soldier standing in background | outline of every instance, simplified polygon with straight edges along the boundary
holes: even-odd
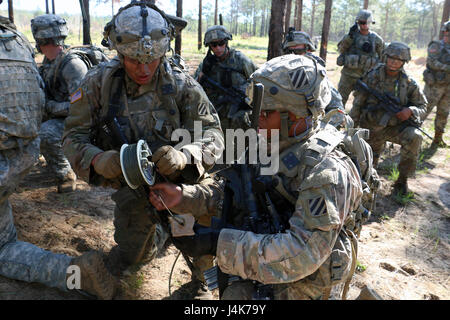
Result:
[[[218,112],[223,130],[241,128],[245,130],[250,127],[250,118],[251,110],[246,110],[245,99],[245,92],[247,81],[256,68],[253,62],[241,52],[228,46],[228,41],[232,40],[232,34],[228,32],[224,26],[220,25],[216,25],[208,28],[205,34],[204,40],[204,44],[208,49],[207,55],[196,71],[194,77],[203,87],[209,98]],[[206,80],[207,77],[227,90],[231,91],[231,95],[241,96],[240,101],[231,101],[230,96]]]
[[[341,77],[338,86],[338,90],[342,97],[344,108],[350,94],[354,89],[355,84],[357,80],[378,63],[380,62],[384,45],[383,39],[379,35],[374,32],[369,30],[369,24],[373,22],[372,12],[365,10],[361,10],[357,15],[355,24],[351,27],[349,32],[338,44],[338,50],[340,54],[337,59],[337,65],[342,66]]]
[[[383,53],[386,57],[386,63],[379,64],[364,76],[362,80],[368,87],[397,100],[402,109],[393,116],[380,106],[381,102],[373,95],[363,90],[355,90],[355,98],[350,114],[356,125],[370,130],[370,138],[368,142],[373,149],[374,157],[374,167],[378,162],[386,141],[390,141],[401,145],[399,169],[399,176],[394,186],[394,193],[404,195],[408,194],[407,178],[414,174],[422,140],[422,136],[418,129],[405,122],[409,119],[419,120],[426,113],[427,100],[416,81],[407,75],[403,67],[411,58],[409,46],[400,42],[391,42]]]
[[[422,116],[424,121],[436,105],[435,134],[432,145],[444,147],[447,146],[443,139],[443,135],[445,130],[450,109],[450,21],[447,21],[442,28],[444,38],[440,41],[433,41],[429,44],[428,49],[427,65],[423,75],[425,83],[424,92],[427,98],[428,102],[427,112]]]
[[[76,265],[81,269],[81,290],[102,299],[110,299],[114,296],[115,282],[104,266],[101,255],[94,251],[86,253],[79,257],[75,258],[62,254],[53,253],[42,249],[28,242],[18,241],[9,198],[24,177],[35,164],[38,159],[40,146],[39,130],[45,103],[45,97],[42,80],[39,75],[34,59],[33,49],[28,41],[6,17],[0,17],[0,85],[2,89],[0,96],[2,103],[0,113],[0,275],[9,278],[27,282],[36,282],[65,291],[68,291],[66,279],[69,266]]]
[[[64,125],[64,120],[68,115],[70,104],[70,96],[78,87],[82,79],[90,68],[96,63],[95,57],[91,60],[86,53],[88,49],[69,50],[63,43],[68,34],[68,29],[65,20],[57,15],[45,14],[31,20],[31,30],[36,43],[37,50],[45,56],[43,63],[39,71],[45,83],[46,100],[44,118],[40,132],[41,144],[41,152],[46,160],[49,170],[54,174],[57,181],[57,189],[59,193],[74,191],[76,187],[76,176],[62,150],[61,142]],[[99,60],[106,60],[106,56],[102,57],[99,51]]]

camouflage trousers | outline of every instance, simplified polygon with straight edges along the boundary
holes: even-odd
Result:
[[[415,172],[418,157],[423,137],[419,130],[411,126],[407,126],[404,128],[400,125],[385,127],[379,127],[371,128],[365,121],[361,121],[361,127],[370,129],[370,137],[367,142],[372,148],[374,156],[374,167],[377,163],[382,152],[386,141],[389,141],[401,145],[400,156],[400,162],[398,168],[401,176],[406,177],[410,176]]]
[[[54,118],[56,119],[51,119],[42,123],[39,135],[41,139],[41,152],[47,163],[49,169],[61,182],[71,169],[70,163],[65,156],[62,149],[62,141],[61,143],[64,127],[64,118]]]
[[[426,113],[422,119],[425,120],[431,112],[436,105],[435,131],[435,132],[442,133],[444,132],[450,110],[450,85],[430,85],[426,82],[424,89],[424,93],[428,101],[428,104]]]
[[[39,139],[35,139],[24,147],[22,150],[14,149],[0,151],[0,267],[0,275],[12,279],[28,282],[36,282],[63,290],[67,290],[66,283],[66,273],[72,257],[61,254],[56,254],[42,249],[30,243],[18,241],[12,213],[12,209],[9,198],[22,178],[26,175],[35,163],[39,152]]]
[[[342,103],[345,109],[345,107],[346,103],[352,91],[354,91],[354,87],[359,77],[356,77],[348,75],[344,73],[341,73],[340,80],[338,84],[338,90],[342,98]]]

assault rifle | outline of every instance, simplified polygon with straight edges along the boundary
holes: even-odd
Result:
[[[402,110],[403,108],[397,100],[393,97],[387,94],[383,94],[375,89],[369,88],[364,82],[359,79],[356,83],[355,89],[359,90],[360,89],[372,95],[380,101],[379,106],[387,112],[389,117],[386,117],[382,123],[385,127],[390,118],[391,117]],[[429,139],[434,139],[419,127],[423,124],[419,120],[410,118],[402,122],[404,126],[411,126],[417,129],[427,136]]]
[[[249,105],[249,101],[245,93],[238,89],[232,86],[230,88],[226,88],[214,80],[209,77],[205,74],[203,74],[200,80],[200,84],[203,86],[208,86],[215,89],[219,91],[225,95],[224,99],[216,102],[217,111],[221,110],[221,105],[227,103],[231,103],[232,107],[227,115],[231,118],[238,110],[243,109],[251,110],[253,106]]]

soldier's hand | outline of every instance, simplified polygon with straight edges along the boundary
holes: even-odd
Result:
[[[186,155],[182,152],[175,149],[171,146],[167,145],[159,148],[152,156],[152,160],[156,165],[159,172],[163,175],[168,176],[176,172],[176,171],[180,171],[184,169],[187,163],[187,159]]]
[[[179,250],[188,255],[192,257],[199,257],[205,255],[216,255],[217,245],[218,240],[219,236],[221,230],[207,227],[198,224],[195,224],[194,227],[195,236],[173,237],[172,239],[173,243]]]
[[[350,38],[354,39],[353,38],[353,32],[354,34],[357,30],[358,32],[358,25],[355,21],[355,23],[350,29],[348,35],[349,33]]]
[[[120,162],[120,155],[118,151],[114,150],[108,150],[110,151],[103,152],[96,155],[92,161],[92,164],[96,173],[108,179],[113,179],[119,177],[122,173]]]
[[[158,211],[165,210],[167,205],[167,208],[171,209],[176,206],[181,202],[182,198],[182,194],[183,192],[181,187],[175,184],[171,183],[159,183],[150,187],[149,199],[151,203]]]
[[[411,117],[412,113],[411,109],[407,107],[404,107],[401,112],[396,113],[396,117],[400,120],[403,121],[407,120]]]

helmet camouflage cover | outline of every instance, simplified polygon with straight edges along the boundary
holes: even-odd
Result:
[[[405,62],[409,62],[411,59],[410,49],[405,43],[399,42],[392,42],[384,49],[383,53],[385,56],[390,57],[401,60]]]
[[[326,76],[326,70],[313,59],[308,56],[288,54],[289,55],[280,56],[270,60],[264,64],[256,71],[251,75],[251,81],[264,84],[264,96],[263,103],[261,107],[262,110],[276,110],[282,112],[290,111],[298,117],[306,117],[312,115],[315,120],[319,119],[324,113],[325,107],[331,102],[331,91],[327,81],[322,81]]]
[[[131,4],[120,9],[118,13],[114,16],[112,20],[105,28],[104,36],[108,43],[110,48],[117,50],[119,54],[137,60],[141,63],[146,64],[164,56],[169,49],[171,40],[174,34],[174,28],[164,13],[156,7],[145,2],[132,2]]]
[[[373,21],[373,16],[371,11],[363,9],[359,11],[356,17],[356,20],[359,21],[367,21],[368,24],[373,23],[375,23],[374,19]]]
[[[442,26],[441,31],[444,32],[450,32],[450,21],[445,22]]]
[[[40,39],[65,39],[68,35],[68,28],[65,19],[53,14],[45,14],[35,18],[31,20],[31,27],[33,36],[36,41]]]
[[[315,45],[313,43],[308,33],[301,31],[292,31],[287,35],[286,39],[283,44],[283,49],[285,50],[289,47],[295,46],[300,44],[304,44],[308,47],[310,51],[316,51]]]
[[[220,25],[216,25],[208,28],[205,34],[204,40],[204,44],[206,47],[210,43],[214,41],[227,40],[232,40],[232,34],[228,32],[226,28],[224,26]]]

